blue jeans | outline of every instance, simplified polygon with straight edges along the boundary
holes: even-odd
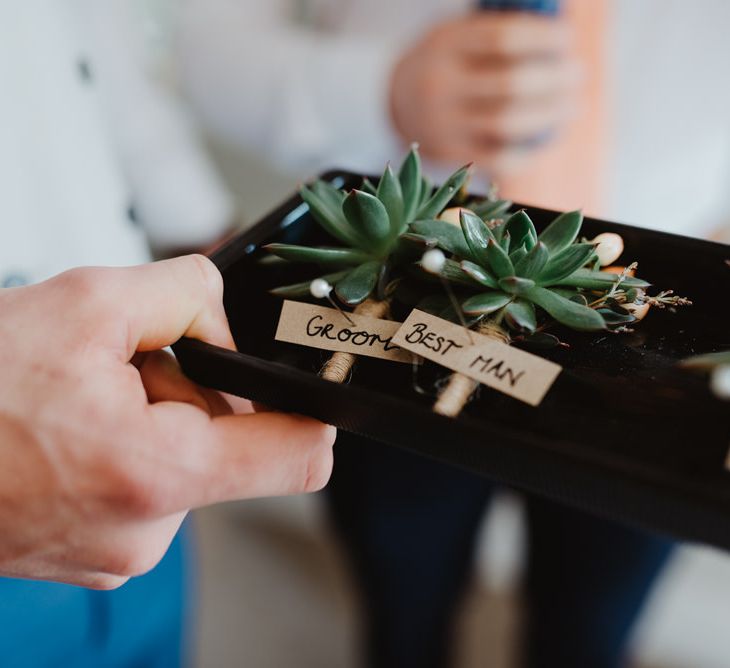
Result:
[[[178,535],[161,563],[150,573],[131,580],[120,589],[109,592],[94,591],[66,585],[0,578],[0,665],[7,668],[178,668],[184,661],[184,643],[188,602],[188,563],[185,531]]]
[[[328,490],[330,515],[349,555],[361,589],[366,615],[367,665],[379,668],[443,668],[449,665],[453,652],[452,625],[457,607],[470,578],[477,530],[494,488],[487,480],[405,452],[342,433],[335,448],[335,471]],[[529,542],[528,569],[524,592],[527,605],[526,632],[520,641],[522,665],[532,668],[615,668],[623,663],[627,636],[657,575],[671,551],[670,541],[534,497],[526,498]]]

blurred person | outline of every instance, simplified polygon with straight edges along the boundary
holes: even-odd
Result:
[[[80,553],[95,546],[94,538],[65,526],[52,526],[59,513],[72,507],[73,499],[60,500],[62,479],[72,486],[73,464],[53,460],[53,453],[86,462],[106,440],[131,430],[135,414],[122,415],[134,403],[139,417],[141,386],[133,387],[134,373],[123,389],[112,377],[111,368],[95,368],[80,354],[83,343],[106,345],[111,324],[124,331],[124,313],[160,304],[153,280],[146,295],[138,283],[155,272],[130,274],[136,288],[124,290],[127,274],[75,273],[38,288],[23,288],[79,264],[130,265],[150,260],[150,243],[161,255],[209,244],[222,235],[232,222],[233,211],[228,194],[222,189],[189,120],[174,99],[148,75],[143,46],[127,1],[32,1],[0,3],[0,79],[3,93],[0,108],[0,288],[19,288],[0,292],[1,327],[4,333],[2,405],[3,489],[0,574],[85,582],[64,576],[82,559],[65,545],[65,540],[89,541],[74,548]],[[160,566],[116,592],[95,592],[54,584],[0,578],[0,642],[3,666],[176,666],[183,662],[184,622],[190,604],[189,569],[185,531],[174,539]],[[179,272],[181,298],[201,273],[190,263]],[[140,326],[170,328],[172,316],[145,314]],[[20,560],[26,550],[32,551],[38,564],[68,560],[55,571]],[[8,483],[38,494],[32,502],[7,490]],[[61,450],[59,442],[73,437],[81,451]],[[173,535],[171,526],[160,534],[160,546]],[[124,526],[116,533],[122,558]],[[100,469],[98,485],[111,484]],[[145,567],[154,565],[149,555],[142,555]],[[89,506],[89,521],[95,520],[97,511]],[[112,426],[112,405],[119,411]],[[98,306],[99,323],[92,317]]]
[[[270,0],[182,0],[178,53],[181,81],[202,122],[223,140],[258,154],[257,158],[306,175],[334,165],[362,172],[377,172],[411,142],[418,141],[433,170],[446,174],[455,164],[476,161],[482,173],[496,181],[504,195],[521,202],[562,209],[584,206],[589,213],[673,232],[703,236],[728,222],[730,207],[726,186],[730,164],[730,129],[726,121],[730,106],[730,95],[721,84],[730,56],[724,29],[730,19],[730,6],[722,0],[704,0],[699,6],[676,0],[565,0],[560,20],[523,15],[474,12],[477,0]],[[529,140],[539,136],[554,137],[540,145]]]
[[[522,202],[558,209],[584,208],[592,214],[685,234],[706,236],[730,220],[726,183],[730,169],[730,93],[718,83],[730,60],[730,45],[724,37],[730,6],[719,0],[708,0],[700,8],[680,1],[566,0],[558,18],[475,11],[476,2],[461,0],[292,1],[185,0],[179,46],[182,78],[189,98],[212,133],[282,167],[310,172],[334,165],[374,173],[412,141],[418,141],[435,174],[474,159],[485,181],[497,180],[502,195]],[[340,439],[329,507],[356,569],[367,614],[368,665],[424,668],[448,665],[451,656],[453,616],[469,577],[477,527],[494,490],[485,480],[346,434]],[[529,614],[521,647],[525,666],[616,667],[625,660],[630,629],[672,545],[665,539],[528,497],[529,554],[525,592]]]

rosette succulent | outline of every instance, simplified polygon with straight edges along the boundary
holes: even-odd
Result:
[[[444,265],[440,275],[447,280],[467,287],[476,292],[462,303],[463,313],[471,317],[491,316],[492,320],[515,331],[530,334],[538,329],[539,314],[543,312],[559,323],[575,330],[592,331],[627,325],[636,319],[626,307],[641,299],[649,283],[626,274],[617,274],[601,271],[593,243],[578,240],[583,220],[582,212],[574,211],[559,215],[539,236],[527,212],[521,210],[504,220],[486,221],[465,208],[460,215],[460,227],[441,221],[420,221],[410,225],[412,233],[450,253],[452,257]]]
[[[356,306],[372,296],[383,299],[395,268],[413,260],[413,247],[402,240],[412,221],[437,218],[468,180],[469,166],[459,169],[435,192],[423,175],[418,151],[414,148],[405,159],[397,175],[388,165],[376,187],[365,179],[362,189],[354,189],[349,193],[321,180],[302,188],[300,192],[316,222],[334,239],[340,242],[340,246],[312,247],[276,243],[265,246],[266,250],[287,261],[312,263],[333,271],[321,277],[333,285],[337,297],[345,304]],[[273,293],[285,297],[296,297],[308,295],[309,282],[276,288]]]

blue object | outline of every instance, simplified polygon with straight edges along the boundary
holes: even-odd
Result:
[[[525,11],[550,15],[554,15],[558,13],[560,6],[560,0],[479,0],[478,5],[479,9],[490,10]]]
[[[326,491],[332,522],[349,556],[365,605],[367,665],[379,668],[445,668],[452,665],[458,641],[452,630],[472,575],[479,528],[496,486],[488,480],[415,454],[344,432],[339,435],[333,477]],[[524,588],[525,628],[519,640],[522,655],[519,665],[528,668],[618,668],[624,665],[630,630],[673,546],[670,540],[531,496],[525,497],[528,555]]]
[[[178,535],[160,564],[148,574],[132,580],[116,591],[94,591],[61,584],[0,578],[0,665],[6,668],[178,668],[185,663],[185,643],[189,602],[187,540],[184,532]]]

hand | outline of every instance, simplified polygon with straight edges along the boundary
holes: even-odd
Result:
[[[391,115],[396,128],[404,140],[419,142],[424,157],[457,164],[476,160],[478,167],[497,178],[518,169],[540,143],[550,139],[575,113],[581,76],[579,64],[569,54],[570,38],[562,20],[510,12],[479,12],[438,26],[403,56],[394,69],[390,89]]]
[[[183,376],[173,359],[159,350],[186,335],[231,349],[235,348],[222,307],[222,280],[214,265],[200,255],[127,269],[75,269],[36,286],[0,291],[0,369],[0,575],[53,580],[102,589],[114,588],[152,568],[161,559],[189,509],[221,501],[317,490],[324,486],[331,472],[334,430],[311,419],[272,413],[234,415],[228,402],[218,393],[201,389]]]

